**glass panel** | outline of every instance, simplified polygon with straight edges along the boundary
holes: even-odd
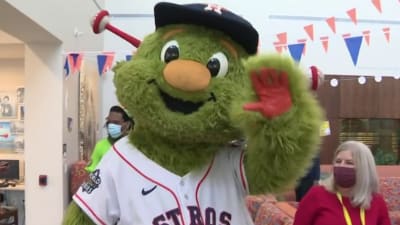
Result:
[[[400,142],[400,137],[399,139],[400,131],[400,120],[396,119],[351,119],[347,118],[341,120],[341,129],[339,138],[340,142],[348,140],[355,140],[360,141],[364,143],[370,147],[373,154],[378,165],[388,165],[399,164],[400,148],[399,150]]]

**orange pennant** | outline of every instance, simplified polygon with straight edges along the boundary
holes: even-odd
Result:
[[[278,53],[282,53],[283,47],[283,46],[281,42],[275,42],[273,43],[275,48]]]
[[[380,0],[372,0],[373,5],[374,5],[379,12],[382,13],[381,2]]]
[[[334,33],[336,33],[336,28],[335,17],[331,17],[327,19],[326,20],[326,21],[329,26],[333,32]]]
[[[351,34],[349,33],[344,33],[346,34],[342,34],[343,39],[344,38],[347,38],[351,36]]]
[[[353,23],[357,25],[357,20],[356,9],[354,8],[349,10],[348,9],[347,13],[351,19]]]
[[[103,71],[103,73],[110,71],[111,67],[112,69],[112,63],[113,65],[115,53],[108,53],[107,56],[105,64]]]
[[[72,73],[75,73],[80,71],[83,58],[83,54],[81,53],[71,53],[68,55],[68,59],[70,64],[72,68]]]
[[[384,33],[386,39],[389,44],[390,40],[390,28],[388,27],[386,28],[384,28],[382,29]]]
[[[362,32],[364,38],[367,44],[368,47],[370,43],[370,31],[368,30],[366,30]]]
[[[305,26],[304,29],[312,41],[313,39],[314,41],[314,31],[313,24],[312,24]]]
[[[287,44],[287,34],[288,33],[285,32],[277,34],[277,37],[280,43],[283,44]]]
[[[323,46],[325,53],[327,53],[328,49],[328,45],[329,37],[327,36],[323,37],[320,37],[321,42]]]

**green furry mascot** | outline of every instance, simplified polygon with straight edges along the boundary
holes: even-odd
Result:
[[[110,25],[106,10],[99,13],[93,23],[94,32],[98,33],[106,29],[119,35],[139,47],[132,60],[115,65],[115,84],[119,101],[135,118],[136,125],[133,132],[113,145],[112,149],[103,157],[97,168],[75,194],[64,218],[63,225],[87,225],[92,224],[115,225],[149,224],[158,225],[236,225],[253,224],[245,205],[245,195],[278,192],[292,185],[303,174],[315,152],[319,141],[319,130],[322,118],[320,107],[311,93],[307,77],[291,58],[278,55],[256,55],[258,43],[258,33],[247,21],[224,8],[215,5],[158,3],[154,9],[156,31],[148,36],[141,42]]]

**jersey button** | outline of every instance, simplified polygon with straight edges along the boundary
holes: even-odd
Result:
[[[180,182],[181,187],[182,186],[184,186],[184,181],[182,179]]]
[[[186,194],[185,193],[184,197],[187,201],[188,199],[188,195]]]

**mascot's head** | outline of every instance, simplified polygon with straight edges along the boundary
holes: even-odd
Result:
[[[140,45],[136,53],[130,61],[120,63],[114,68],[115,74],[114,82],[116,87],[119,101],[135,116],[136,124],[135,131],[168,142],[179,144],[189,144],[203,143],[220,145],[237,138],[241,135],[229,118],[229,112],[233,102],[241,96],[245,90],[250,90],[250,85],[241,60],[256,53],[258,44],[258,33],[247,21],[227,10],[216,5],[198,4],[177,5],[170,3],[158,3],[154,9],[156,31],[146,37]]]

